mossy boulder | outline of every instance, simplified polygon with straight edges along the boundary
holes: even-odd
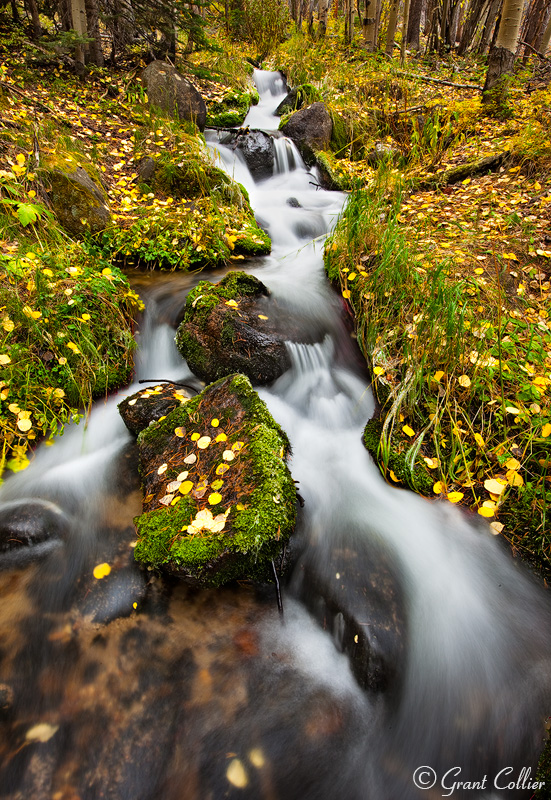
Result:
[[[264,384],[272,382],[292,366],[285,342],[289,340],[306,341],[306,336],[300,330],[300,321],[277,303],[263,283],[253,276],[243,272],[231,272],[218,284],[202,282],[188,295],[184,317],[176,336],[176,344],[194,374],[206,381],[212,381],[234,372],[243,372],[255,383]]]
[[[320,92],[316,88],[310,84],[303,84],[292,89],[280,103],[274,113],[279,116],[295,111],[305,106],[321,100]]]
[[[292,114],[280,127],[282,133],[292,139],[295,143],[307,165],[312,166],[315,162],[315,150],[329,150],[333,128],[332,119],[324,103],[316,102],[309,106],[301,109]]]
[[[124,399],[118,406],[119,412],[128,430],[136,436],[151,423],[163,418],[176,408],[185,403],[196,393],[191,387],[172,383],[165,383],[148,387]]]
[[[260,99],[257,91],[245,92],[232,91],[234,92],[226,92],[220,100],[212,101],[208,103],[206,125],[209,127],[229,127],[238,126],[242,124],[246,116],[251,105],[256,105]]]
[[[288,439],[244,375],[232,375],[210,385],[201,393],[143,431],[138,438],[140,466],[143,494],[143,513],[135,519],[138,537],[135,555],[138,561],[163,570],[196,585],[219,586],[234,579],[266,577],[271,560],[278,556],[293,530],[296,513],[296,494],[293,480],[286,464],[290,451]]]
[[[110,224],[111,215],[106,196],[102,188],[94,182],[88,173],[74,158],[52,160],[38,171],[44,187],[50,207],[62,226],[73,236],[82,237],[88,233],[96,234],[102,231]]]
[[[205,129],[206,117],[206,105],[201,95],[191,82],[182,76],[172,65],[160,60],[156,60],[149,64],[142,72],[141,79],[147,90],[148,101],[151,106],[179,119],[194,122],[201,131]]]

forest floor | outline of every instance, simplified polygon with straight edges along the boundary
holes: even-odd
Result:
[[[323,155],[336,183],[351,194],[347,209],[327,246],[327,270],[355,317],[357,338],[369,364],[380,409],[377,425],[366,431],[366,443],[387,479],[430,496],[444,496],[479,513],[544,575],[550,576],[551,527],[547,508],[551,495],[551,407],[551,329],[549,299],[551,268],[551,65],[535,57],[515,73],[509,92],[509,111],[499,119],[481,105],[484,60],[452,57],[408,58],[404,66],[383,56],[366,54],[359,43],[343,49],[339,32],[331,29],[323,42],[295,35],[263,64],[284,71],[290,85],[313,84],[334,118],[332,149]],[[13,296],[13,269],[17,270],[18,309],[12,315],[4,294],[0,362],[5,373],[0,395],[5,461],[14,469],[25,467],[33,443],[90,403],[100,360],[117,361],[122,345],[129,353],[132,323],[140,305],[120,267],[161,264],[166,268],[195,269],[231,260],[239,233],[231,206],[212,208],[207,189],[192,205],[164,190],[143,191],[137,180],[137,164],[141,155],[179,154],[202,168],[206,162],[200,138],[150,110],[138,76],[142,63],[137,57],[115,69],[94,69],[82,84],[60,58],[38,48],[21,33],[3,29],[0,56],[0,150],[5,167],[0,173],[1,210],[0,255],[6,270],[0,281]],[[91,164],[108,195],[115,224],[100,243],[70,241],[55,225],[41,201],[33,156],[37,146],[42,154],[64,151]],[[253,89],[247,48],[226,42],[218,52],[200,52],[178,66],[198,86],[211,108],[229,94]],[[118,343],[93,339],[102,316],[87,307],[82,283],[93,278],[95,294],[106,291],[126,322],[112,320],[125,334]],[[33,363],[23,374],[10,349],[18,318],[38,341]],[[65,297],[49,316],[37,310],[36,291]],[[186,260],[175,260],[175,228],[192,243]],[[52,325],[69,325],[71,341],[57,341]],[[121,374],[104,379],[101,392],[114,387]],[[485,158],[497,159],[489,168],[473,169]],[[51,280],[45,289],[34,276],[39,273]],[[467,173],[453,174],[454,168],[466,165]],[[375,145],[385,149],[374,162]]]

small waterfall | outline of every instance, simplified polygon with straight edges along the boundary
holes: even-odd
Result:
[[[285,137],[274,137],[274,175],[285,175],[293,171],[298,168],[303,168],[304,164],[296,147],[292,141]]]

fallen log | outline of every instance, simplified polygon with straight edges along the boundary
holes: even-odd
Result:
[[[475,161],[459,165],[436,173],[432,176],[423,178],[417,183],[415,188],[418,190],[430,189],[453,184],[471,177],[482,175],[499,169],[506,161],[510,155],[510,151],[502,151],[504,152]]]

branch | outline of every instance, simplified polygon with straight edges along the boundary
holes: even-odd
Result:
[[[406,77],[436,84],[448,86],[461,89],[466,89],[480,91],[484,90],[482,86],[473,84],[457,84],[446,80],[433,78],[426,76],[406,72],[399,70],[395,73],[402,77]]]
[[[533,46],[526,42],[522,41],[520,43],[521,45],[526,47],[539,57],[541,59],[546,61],[550,61],[551,59],[535,49]]]
[[[483,158],[477,161],[464,164],[439,172],[432,176],[421,180],[415,188],[422,190],[436,188],[456,183],[465,179],[468,177],[482,175],[499,169],[510,155],[510,151],[504,151],[499,154]]]

